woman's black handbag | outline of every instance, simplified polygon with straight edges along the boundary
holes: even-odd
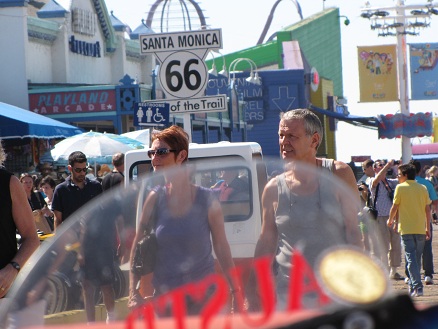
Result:
[[[144,232],[144,237],[138,241],[135,250],[134,255],[131,266],[131,272],[139,276],[146,275],[153,272],[156,260],[156,254],[158,246],[157,240],[155,232],[156,210],[157,205],[155,205],[154,209],[151,215],[151,217]]]
[[[375,220],[377,219],[378,213],[377,209],[376,209],[373,207],[365,207],[364,210],[369,214],[369,218],[371,218]]]
[[[145,236],[139,241],[138,241],[136,246],[132,264],[131,265],[131,271],[135,274],[141,276],[146,275],[153,272],[156,259],[157,245],[157,241],[156,236],[154,231],[149,231],[149,233],[145,232]]]

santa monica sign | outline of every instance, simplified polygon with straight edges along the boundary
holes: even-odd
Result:
[[[141,52],[142,54],[163,52],[193,49],[218,49],[222,48],[221,30],[219,29],[192,31],[185,33],[176,33],[154,34],[140,35]]]
[[[156,101],[169,103],[171,113],[203,112],[220,111],[227,111],[226,95],[221,95],[205,96],[205,91],[208,79],[208,71],[205,62],[205,58],[210,50],[222,48],[222,38],[220,29],[189,31],[184,32],[140,35],[141,54],[154,53],[160,63],[159,71],[157,76],[166,99]]]

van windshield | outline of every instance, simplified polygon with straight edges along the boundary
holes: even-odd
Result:
[[[235,156],[231,156],[227,157],[221,156],[220,159],[215,157],[207,158],[190,158],[189,165],[192,169],[192,181],[197,185],[207,188],[211,188],[221,204],[225,222],[245,221],[251,216],[253,209],[253,183],[251,177],[251,169],[244,164],[242,158]],[[131,178],[137,181],[153,174],[153,170],[150,159],[132,165],[129,171]]]

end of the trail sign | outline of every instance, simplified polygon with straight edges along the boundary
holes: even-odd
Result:
[[[169,122],[169,104],[162,102],[141,102],[135,104],[134,118],[133,125],[136,126],[148,126],[167,125]]]
[[[194,112],[200,113],[217,112],[222,112],[228,110],[227,101],[227,96],[223,94],[220,95],[208,96],[189,98],[191,99],[177,99],[167,100],[169,99],[162,100],[169,104],[171,114],[180,114]]]

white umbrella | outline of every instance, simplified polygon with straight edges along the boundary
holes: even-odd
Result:
[[[145,145],[147,147],[149,147],[150,143],[150,130],[148,129],[144,129],[142,130],[138,130],[125,133],[121,134],[121,136],[127,137],[138,141]]]
[[[143,144],[136,140],[115,134],[94,132],[88,132],[73,136],[65,139],[56,144],[54,148],[50,152],[55,163],[67,163],[70,154],[75,151],[81,151],[87,156],[87,160],[91,163],[104,163],[111,164],[113,154],[120,152],[124,153],[130,150],[144,148]]]

